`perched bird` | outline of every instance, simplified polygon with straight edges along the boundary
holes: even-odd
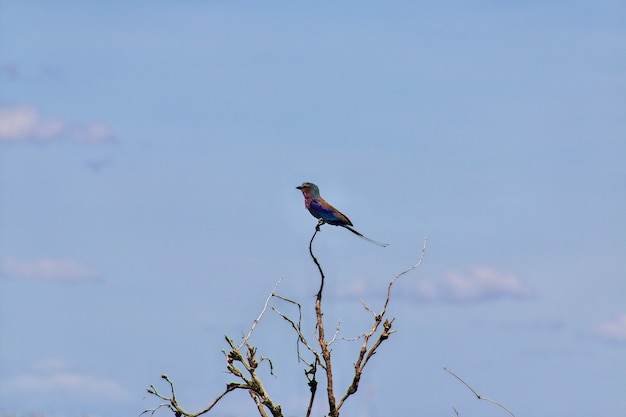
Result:
[[[388,246],[387,244],[375,241],[361,234],[352,227],[353,225],[349,218],[342,213],[327,202],[320,196],[320,192],[318,186],[309,182],[305,182],[296,188],[301,190],[305,199],[305,206],[312,215],[319,219],[319,224],[327,223],[332,225],[344,227],[360,237],[365,239],[373,243],[384,247]]]

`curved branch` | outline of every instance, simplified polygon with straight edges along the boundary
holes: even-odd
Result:
[[[230,392],[236,389],[247,389],[246,384],[231,383],[227,384],[226,389],[216,397],[214,399],[206,408],[198,412],[194,413],[186,411],[178,404],[175,393],[174,385],[167,375],[163,374],[161,378],[167,381],[170,386],[171,392],[171,398],[160,394],[152,384],[148,389],[147,392],[167,402],[161,404],[154,408],[143,411],[140,415],[149,413],[152,417],[157,410],[163,407],[167,407],[174,412],[176,416],[197,417],[208,412],[226,395]]]
[[[321,219],[316,226],[315,231],[311,238],[309,246],[309,250],[310,254],[320,273],[321,279],[320,289],[319,290],[316,297],[318,301],[321,301],[324,284],[325,276],[320,264],[314,254],[312,248],[313,241],[320,230],[320,226],[325,223]]]
[[[500,403],[485,397],[481,395],[476,391],[465,381],[460,377],[445,366],[442,368],[449,373],[465,385],[479,400],[483,400],[491,403],[500,407],[509,413],[512,417],[516,417],[514,413],[506,407]]]
[[[390,300],[391,288],[400,277],[406,274],[412,270],[418,267],[422,264],[425,254],[428,237],[424,237],[423,244],[420,257],[416,263],[405,270],[397,274],[390,282],[388,286],[386,300],[380,314],[381,316],[385,314],[388,304]]]
[[[374,315],[374,322],[370,331],[363,335],[363,342],[357,359],[354,365],[354,376],[352,382],[345,393],[341,398],[337,407],[338,411],[350,396],[357,392],[362,374],[365,367],[378,348],[395,330],[391,330],[394,319],[389,320],[385,318],[386,311],[390,300],[391,292],[391,288],[399,278],[414,269],[420,266],[424,259],[427,240],[427,236],[424,239],[420,257],[416,263],[405,270],[399,273],[389,282],[387,290],[387,296],[381,311],[377,314],[361,300],[361,302],[365,309]],[[378,330],[382,323],[383,329],[376,340],[371,347],[368,347],[370,339]]]
[[[276,283],[272,291],[266,299],[264,306],[258,317],[254,321],[247,335],[243,339],[242,343],[237,347],[237,350],[241,350],[242,347],[247,343],[253,332],[257,324],[259,323],[267,308],[270,300],[272,297],[277,296],[275,292],[277,288],[282,280],[281,277]]]
[[[327,396],[329,407],[329,417],[335,417],[339,415],[336,405],[336,399],[334,394],[331,355],[331,351],[325,338],[325,334],[323,320],[322,304],[322,299],[325,276],[321,266],[314,254],[312,248],[312,244],[315,237],[320,230],[320,226],[325,223],[321,218],[317,224],[313,235],[310,241],[309,248],[310,255],[317,266],[320,273],[321,281],[319,290],[316,297],[315,307],[317,322],[317,340],[320,347],[323,364],[320,362],[326,374],[327,390]],[[312,395],[316,392],[312,390]]]

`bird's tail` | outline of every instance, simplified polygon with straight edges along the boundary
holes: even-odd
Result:
[[[383,247],[387,247],[388,245],[389,244],[379,242],[369,238],[360,233],[351,227],[347,225],[341,225],[345,228],[349,230],[353,233],[362,238],[370,242]]]

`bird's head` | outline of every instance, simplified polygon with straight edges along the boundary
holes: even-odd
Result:
[[[318,186],[316,184],[308,182],[304,182],[304,183],[297,187],[296,188],[302,191],[303,195],[308,196],[310,196],[314,198],[320,197],[320,194]]]

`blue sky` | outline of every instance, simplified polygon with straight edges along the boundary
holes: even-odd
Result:
[[[358,231],[391,245],[381,249],[339,228],[324,226],[314,245],[327,275],[326,320],[330,329],[341,320],[341,336],[352,337],[367,331],[371,319],[358,300],[380,309],[388,280],[418,260],[424,236],[429,238],[424,264],[396,284],[389,309],[397,330],[367,367],[359,393],[348,402],[343,415],[369,417],[385,415],[454,415],[503,416],[504,411],[477,399],[442,368],[445,364],[486,396],[502,402],[519,416],[626,415],[626,130],[626,5],[617,1],[487,2],[269,2],[65,2],[5,1],[0,4],[0,415],[109,416],[136,415],[158,403],[144,393],[165,372],[175,381],[182,404],[189,409],[202,409],[230,378],[223,371],[224,334],[236,338],[249,329],[279,277],[279,294],[301,301],[310,316],[319,279],[306,247],[315,225],[295,187],[304,181],[315,182],[329,201],[350,217]],[[276,376],[265,375],[266,385],[287,416],[304,416],[307,388],[294,350],[294,336],[276,314],[266,314],[250,340],[274,363]],[[335,344],[338,385],[347,384],[358,346],[347,342]],[[225,401],[215,416],[254,415],[252,404],[241,393]],[[277,301],[280,311],[296,313]]]

